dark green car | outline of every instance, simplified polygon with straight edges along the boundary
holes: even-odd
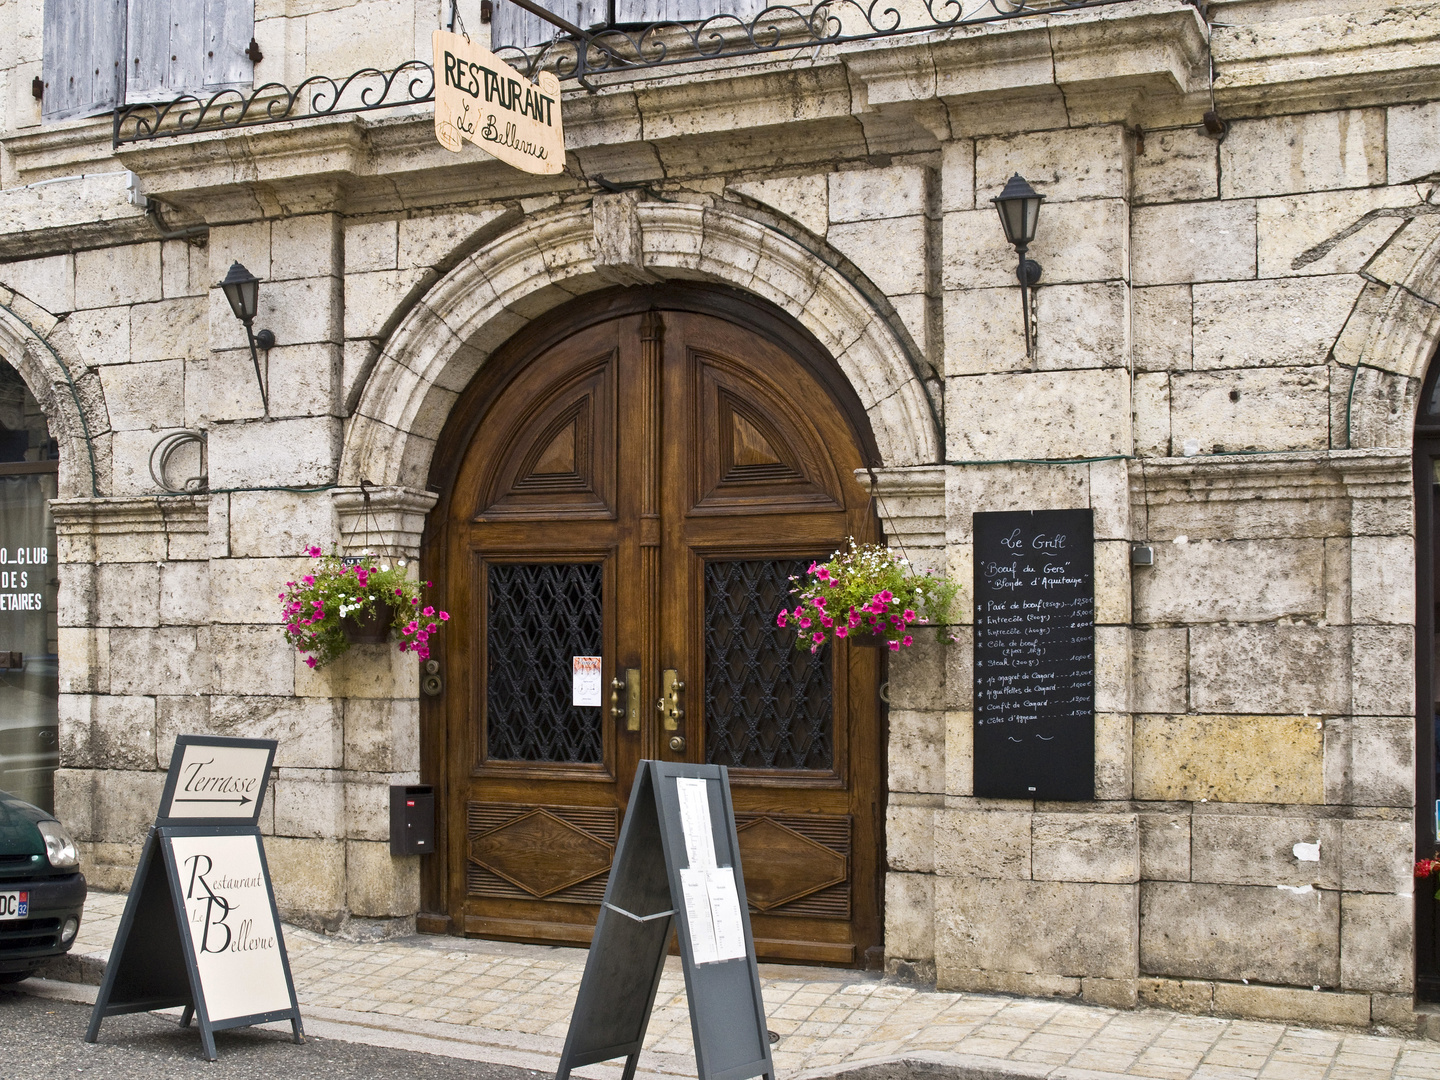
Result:
[[[76,939],[86,895],[86,881],[78,869],[78,852],[74,841],[53,815],[0,790],[0,984],[20,981],[48,960],[68,952]]]

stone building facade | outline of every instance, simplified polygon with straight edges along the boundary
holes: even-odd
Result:
[[[1423,1025],[1428,903],[1417,903],[1411,863],[1434,840],[1431,705],[1417,702],[1416,512],[1412,449],[1422,387],[1440,335],[1440,18],[1433,5],[1342,0],[1131,1],[812,50],[565,84],[566,174],[537,177],[437,145],[425,105],[113,146],[110,114],[43,123],[31,82],[44,68],[41,0],[12,2],[0,65],[0,356],[23,376],[58,439],[59,814],[78,832],[93,887],[127,887],[177,732],[264,735],[281,740],[264,824],[279,903],[288,918],[339,932],[460,931],[439,873],[388,852],[390,784],[444,783],[453,772],[413,660],[374,646],[312,673],[280,635],[275,597],[308,543],[434,555],[440,468],[467,393],[494,354],[602,290],[684,284],[743,294],[814,341],[869,422],[880,527],[891,544],[969,584],[974,511],[1090,507],[1096,527],[1096,800],[1078,805],[974,798],[971,634],[890,658],[879,805],[884,963],[943,986],[1412,1030]],[[429,33],[449,17],[433,0],[257,0],[255,85],[429,58]],[[1014,260],[988,200],[1018,171],[1041,192],[1035,357],[1026,356]],[[262,279],[258,325],[274,329],[266,417],[243,332],[215,285],[237,260]],[[156,441],[181,428],[204,432],[207,491],[161,494],[149,468]],[[1136,544],[1154,548],[1153,566],[1131,566]],[[484,34],[477,5],[460,5],[470,29]],[[1300,861],[1295,845],[1319,843],[1319,861]]]

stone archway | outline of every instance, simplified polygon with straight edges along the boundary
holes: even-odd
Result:
[[[456,398],[494,349],[527,323],[568,299],[611,285],[674,279],[723,283],[749,291],[789,313],[818,340],[853,385],[869,417],[885,467],[933,464],[941,454],[942,440],[926,391],[903,344],[861,289],[836,268],[844,263],[743,212],[738,206],[643,201],[627,194],[597,197],[592,204],[562,206],[535,217],[472,254],[435,287],[403,319],[378,358],[347,431],[340,471],[340,484],[351,487],[363,479],[382,486],[424,489],[436,440]]]
[[[45,414],[59,447],[60,461],[58,488],[61,499],[94,498],[108,493],[109,484],[100,459],[109,457],[95,444],[96,437],[108,431],[108,417],[99,378],[90,377],[81,388],[57,348],[8,302],[11,298],[0,293],[0,356],[17,370]],[[37,308],[37,312],[53,322],[52,317]]]
[[[1333,441],[1335,449],[1410,448],[1412,441],[1419,393],[1432,357],[1440,345],[1440,234],[1433,238],[1409,264],[1390,274],[1391,281],[1371,279],[1335,348],[1336,359],[1354,371],[1348,386],[1337,388],[1346,398],[1341,404],[1346,422]],[[1413,219],[1405,228],[1412,229],[1419,223]]]

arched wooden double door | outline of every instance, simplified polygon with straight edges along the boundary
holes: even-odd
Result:
[[[881,942],[880,895],[884,777],[877,688],[883,658],[875,651],[844,647],[801,652],[775,620],[795,574],[853,537],[873,538],[875,517],[852,471],[864,465],[864,414],[848,389],[795,327],[737,296],[673,289],[618,290],[533,328],[504,348],[462,396],[436,462],[449,486],[426,551],[456,616],[441,659],[446,691],[431,708],[429,770],[444,769],[448,865],[429,884],[434,903],[442,892],[452,932],[559,943],[588,943],[637,763],[642,757],[728,765],[753,925],[761,957],[855,964]],[[599,657],[601,698],[576,700],[575,657]]]

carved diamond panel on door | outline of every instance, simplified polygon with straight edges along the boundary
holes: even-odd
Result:
[[[596,903],[601,898],[613,853],[619,818],[614,809],[469,803],[468,812],[470,834],[468,888],[470,895],[523,899],[532,898],[574,903]]]
[[[773,915],[843,919],[850,918],[850,874],[851,818],[820,815],[792,815],[784,816],[737,814],[737,830],[748,903],[755,911]]]

